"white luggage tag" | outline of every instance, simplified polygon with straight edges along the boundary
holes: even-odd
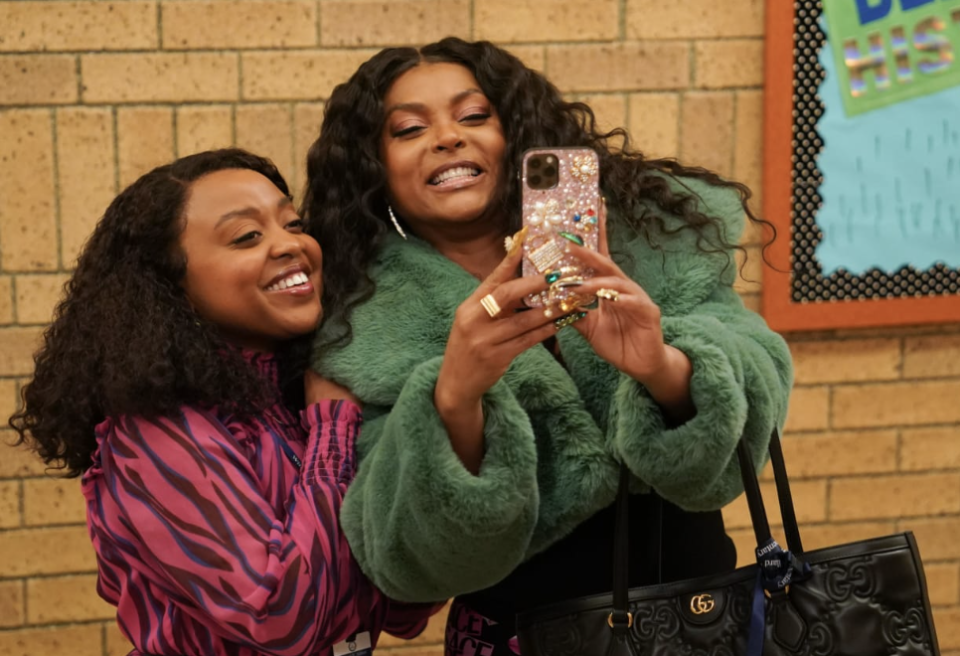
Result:
[[[372,656],[371,637],[369,631],[365,631],[353,635],[333,646],[333,656]]]

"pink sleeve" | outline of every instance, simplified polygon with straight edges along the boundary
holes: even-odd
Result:
[[[102,562],[119,568],[143,567],[138,574],[165,591],[183,611],[218,635],[277,656],[303,655],[333,644],[361,628],[371,630],[370,618],[382,616],[383,597],[367,582],[351,557],[337,519],[342,497],[355,469],[354,442],[361,419],[358,407],[343,401],[311,405],[302,416],[309,435],[301,476],[282,516],[265,500],[258,478],[240,445],[240,438],[209,414],[188,410],[176,418],[115,420],[103,440],[100,462],[109,498],[99,501],[100,514],[90,518],[95,543],[98,530],[110,534],[116,550],[132,550],[122,558],[100,553]],[[120,607],[120,619],[137,622],[136,609]],[[101,585],[110,586],[117,577],[101,576]]]

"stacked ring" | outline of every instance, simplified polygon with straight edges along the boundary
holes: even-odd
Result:
[[[492,294],[488,294],[479,301],[490,317],[491,318],[495,318],[501,313],[501,308],[495,299]]]
[[[615,290],[605,288],[600,288],[596,293],[596,297],[615,302],[619,300],[619,292]]]
[[[565,316],[554,321],[555,326],[558,331],[574,323],[587,316],[587,312],[580,311]]]

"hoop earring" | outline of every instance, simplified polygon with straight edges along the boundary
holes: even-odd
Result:
[[[392,206],[388,204],[388,213],[393,224],[396,230],[404,240],[407,240],[407,236],[402,228],[399,223],[392,209]]]

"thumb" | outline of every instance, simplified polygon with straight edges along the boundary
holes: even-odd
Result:
[[[524,240],[529,228],[525,226],[512,236],[510,246],[506,256],[481,284],[477,290],[483,294],[488,293],[501,284],[514,279],[522,258]]]

